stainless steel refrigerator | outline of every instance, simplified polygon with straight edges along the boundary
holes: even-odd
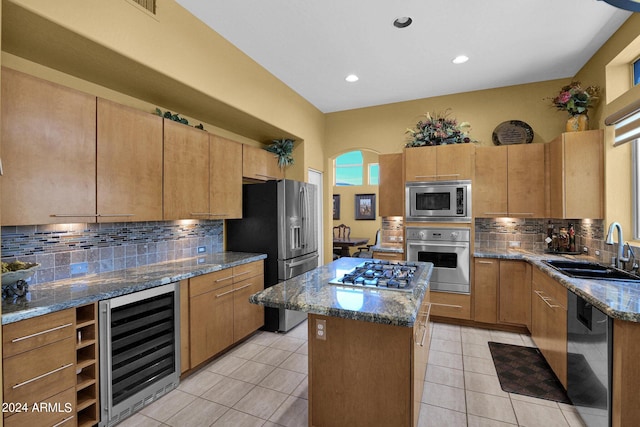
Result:
[[[265,288],[316,268],[318,263],[316,211],[317,189],[315,185],[291,180],[275,180],[264,183],[243,185],[243,219],[228,220],[226,231],[227,250],[268,254],[265,263]],[[265,330],[286,332],[306,319],[306,313],[265,307]]]

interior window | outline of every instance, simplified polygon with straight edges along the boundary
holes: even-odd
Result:
[[[634,86],[640,84],[640,57],[633,62],[633,82]]]
[[[351,151],[338,156],[335,161],[335,186],[363,185],[363,157],[361,151]]]
[[[379,164],[377,163],[372,163],[368,165],[369,186],[370,185],[379,185]]]

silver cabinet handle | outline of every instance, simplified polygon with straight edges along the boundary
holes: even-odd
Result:
[[[3,172],[3,168],[2,161],[0,158],[0,175],[1,177],[4,173]]]
[[[234,278],[244,275],[248,274],[251,272],[249,271],[246,271],[239,273],[232,276]]]
[[[528,216],[532,216],[535,214],[531,212],[509,212],[510,215],[517,215]]]
[[[460,309],[464,308],[460,305],[455,305],[439,303],[430,303],[431,306],[435,305],[436,306],[448,307],[453,308]]]
[[[96,217],[96,218],[100,215],[96,214],[52,214],[51,217],[69,218],[70,217]]]
[[[248,287],[253,286],[253,283],[249,283],[249,284],[244,285],[234,290],[234,292],[237,291],[241,290]]]
[[[509,214],[506,212],[484,212],[484,215],[496,215],[505,216]]]
[[[458,174],[439,174],[435,176],[439,177],[458,177],[462,174],[456,173]]]
[[[190,212],[190,215],[197,216],[208,216],[211,214],[207,212]]]
[[[270,179],[275,179],[277,178],[268,175],[260,174],[255,174],[255,176],[257,176]]]
[[[436,175],[415,175],[415,178],[435,178],[438,176]]]
[[[217,293],[216,298],[219,298],[225,295],[232,293],[236,291],[236,289],[232,289],[232,290],[224,292],[220,294],[218,294]]]
[[[117,214],[117,213],[115,214],[99,214],[96,216],[101,217],[131,217],[135,216],[135,214],[129,213]]]
[[[535,293],[551,308],[561,308],[561,306],[560,305],[550,304],[550,302],[552,299],[548,297],[545,297],[542,295],[542,291],[534,290]]]
[[[53,425],[52,427],[58,427],[62,425],[68,421],[72,420],[74,417],[73,415],[64,419],[58,423]]]
[[[74,365],[73,363],[69,363],[51,371],[33,378],[12,386],[12,389],[16,389],[23,386],[33,382],[41,379],[58,372],[70,367]]]
[[[219,282],[231,279],[233,279],[234,276],[232,274],[231,276],[223,277],[225,278],[216,279],[215,281],[216,283]]]
[[[424,330],[420,344],[421,347],[424,347],[424,342],[427,334],[428,328],[428,323],[430,314],[431,304],[429,304],[428,309],[426,313],[424,326]]]
[[[62,325],[42,331],[32,334],[25,336],[12,339],[11,343],[15,343],[41,335],[46,334],[51,332],[69,327],[73,325],[72,323],[69,323]]]
[[[495,263],[491,261],[482,261],[478,260],[477,262],[480,264],[485,264],[492,265]]]

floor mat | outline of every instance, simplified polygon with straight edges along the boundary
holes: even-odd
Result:
[[[519,394],[564,403],[570,403],[566,393],[561,384],[538,349],[536,348],[505,344],[493,342],[489,342],[489,347],[502,389],[507,392]]]

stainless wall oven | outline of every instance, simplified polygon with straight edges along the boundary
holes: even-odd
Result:
[[[406,182],[405,191],[405,217],[408,222],[415,221],[456,222],[471,222],[471,181],[467,180],[457,181],[415,182]]]
[[[434,264],[433,271],[430,282],[430,289],[435,291],[470,294],[470,228],[439,228],[417,227],[407,227],[405,239],[407,246],[407,260],[429,262]]]

